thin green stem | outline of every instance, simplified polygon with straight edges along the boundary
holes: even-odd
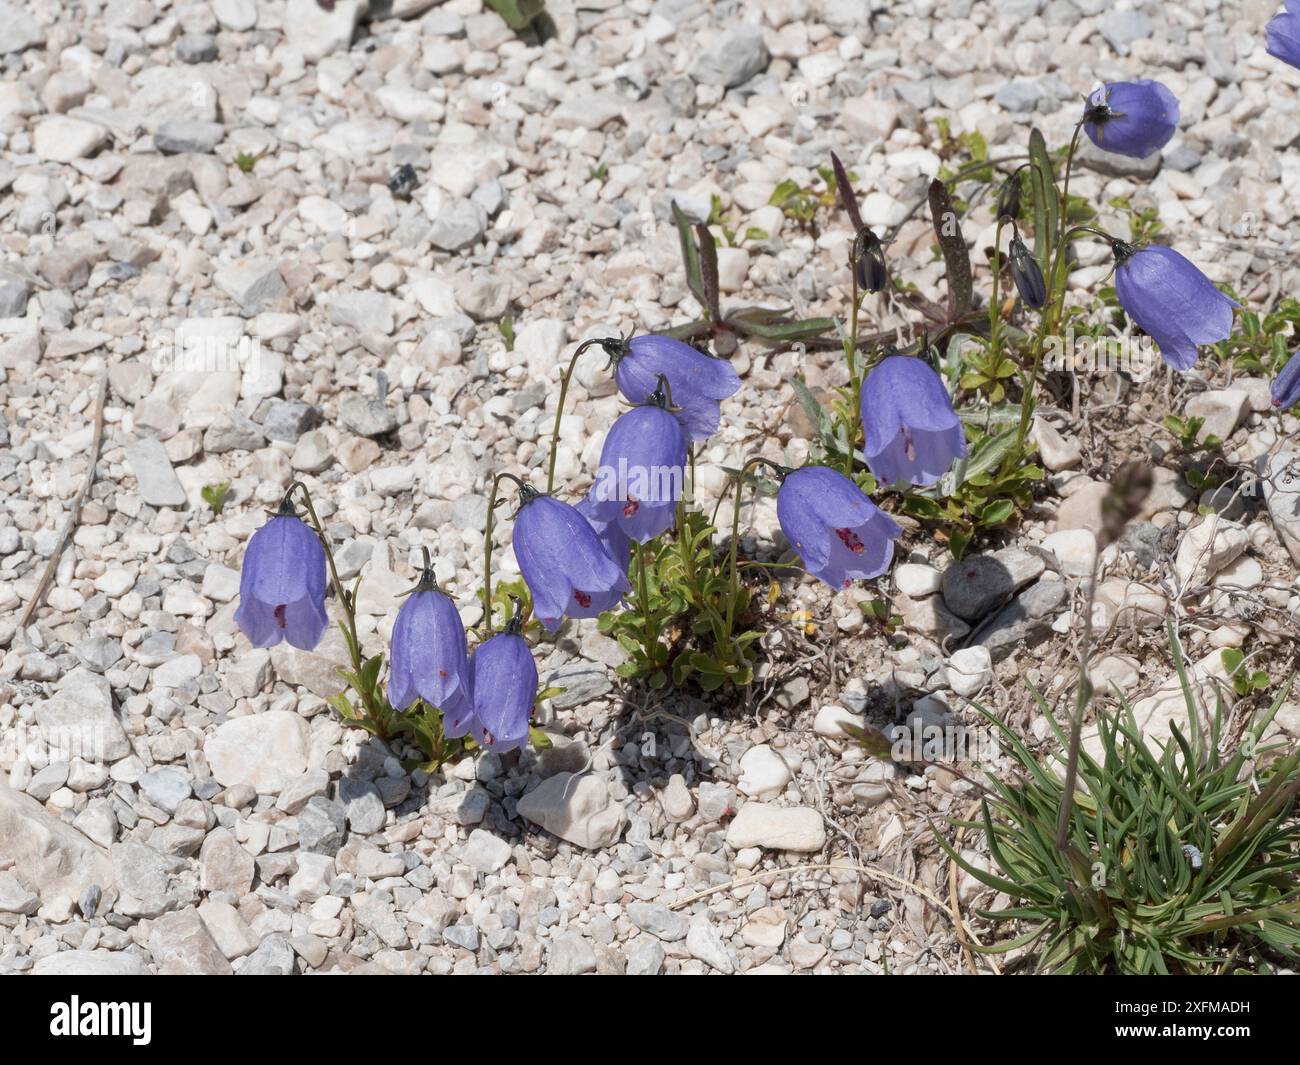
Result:
[[[851,479],[853,475],[854,451],[858,427],[861,421],[861,382],[859,378],[857,351],[857,338],[861,295],[859,291],[856,263],[851,262],[852,296],[849,333],[845,341],[845,350],[850,378],[850,408],[853,414],[847,429],[848,436],[845,461],[846,467],[845,472]]]
[[[737,475],[735,496],[734,500],[729,555],[729,591],[726,614],[726,636],[729,640],[734,626],[735,603],[739,593],[739,582],[737,561],[740,517],[743,497],[743,486],[746,473],[755,465],[766,465],[772,468],[779,476],[784,477],[788,471],[777,463],[758,456],[753,456],[746,460]]]
[[[1000,320],[999,287],[1001,267],[1000,248],[1000,237],[1004,220],[999,216],[995,229],[995,241],[993,251],[991,293],[989,308],[990,336],[990,365],[996,369],[999,357],[998,353],[1000,334],[999,328]]]
[[[554,482],[559,440],[564,409],[570,383],[578,359],[589,347],[601,345],[605,342],[601,340],[590,340],[579,344],[572,357],[562,378],[553,428],[548,466],[546,493],[550,494],[554,489]]]
[[[1093,605],[1098,564],[1098,552],[1094,552],[1089,579],[1086,586],[1088,591],[1085,603],[1084,626],[1080,644],[1080,662],[1075,704],[1071,725],[1063,792],[1058,818],[1055,844],[1059,851],[1067,850],[1070,815],[1073,805],[1083,720],[1093,692],[1088,673],[1089,658],[1091,653]]]
[[[505,479],[512,480],[522,488],[527,487],[523,481],[511,474],[500,472],[493,477],[489,497],[484,546],[484,601],[486,634],[490,637],[494,631],[492,589],[492,561],[495,509],[499,504],[498,496],[500,480]]]
[[[646,657],[652,669],[657,668],[657,659],[658,641],[651,614],[646,567],[646,555],[648,548],[644,545],[638,544],[636,548],[637,558],[637,569],[638,601],[643,620],[644,630],[643,638]]]

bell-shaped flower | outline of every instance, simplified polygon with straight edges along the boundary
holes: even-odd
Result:
[[[792,471],[785,476],[777,496],[777,514],[782,531],[802,559],[807,570],[837,590],[850,586],[854,579],[868,579],[878,576],[888,568],[893,556],[893,540],[900,536],[902,530],[894,520],[878,509],[853,481],[837,471],[824,466],[810,466]]]
[[[506,630],[491,637],[475,650],[470,661],[472,672],[472,711],[463,723],[482,747],[498,753],[505,753],[521,746],[529,736],[529,723],[538,689],[538,672],[529,647],[518,631],[517,623],[512,623]],[[450,738],[458,738],[447,730],[444,722],[444,730]],[[452,727],[457,730],[463,724],[458,720]]]
[[[576,510],[586,518],[609,555],[626,573],[630,562],[631,545],[628,535],[616,521],[603,521],[596,517],[594,512],[596,505],[590,493],[575,505]]]
[[[1097,147],[1105,151],[1136,158],[1144,158],[1166,145],[1176,132],[1180,114],[1178,100],[1164,84],[1153,80],[1143,79],[1138,81],[1105,83],[1088,96],[1084,114],[1086,134]]]
[[[642,335],[621,342],[615,341],[605,348],[614,360],[616,382],[623,395],[634,404],[645,403],[659,388],[659,378],[667,379],[676,415],[685,428],[690,441],[703,441],[716,432],[720,422],[720,401],[734,395],[740,388],[739,377],[729,362],[702,353],[684,342],[664,336]]]
[[[590,494],[592,515],[599,521],[618,525],[630,539],[643,543],[673,528],[677,502],[682,498],[687,445],[682,425],[668,409],[664,393],[657,391],[644,405],[635,407],[617,418],[605,438],[595,482]]]
[[[1300,0],[1285,0],[1284,11],[1274,16],[1266,26],[1266,51],[1271,55],[1294,67],[1300,68]]]
[[[515,519],[513,546],[521,573],[532,595],[535,616],[548,631],[556,631],[566,615],[573,618],[594,617],[616,605],[630,588],[624,568],[612,559],[591,525],[575,507],[547,495],[540,495],[529,489],[521,489],[521,504]]]
[[[286,500],[279,513],[254,533],[247,546],[241,567],[240,604],[234,616],[238,625],[255,647],[272,647],[284,639],[299,649],[310,650],[316,647],[329,623],[324,602],[326,586],[326,561],[323,547],[317,535],[294,514],[292,506]]]
[[[1300,350],[1294,353],[1274,380],[1271,389],[1272,403],[1279,408],[1286,411],[1300,402]]]
[[[1173,249],[1159,245],[1150,245],[1140,249],[1116,239],[1111,247],[1116,258],[1115,287],[1119,301],[1134,322],[1155,341],[1164,360],[1177,370],[1189,370],[1196,360],[1198,345],[1216,343],[1227,338],[1232,330],[1233,309],[1240,305],[1222,293],[1188,260]]]
[[[1047,292],[1043,275],[1037,261],[1017,234],[1011,241],[1009,247],[1010,270],[1017,289],[1025,305],[1036,310],[1041,309],[1047,301]]]
[[[869,469],[882,485],[933,485],[945,473],[954,460],[966,456],[965,432],[939,375],[921,358],[890,354],[869,372],[861,390],[861,409],[864,432],[864,453]]]
[[[396,710],[406,710],[419,699],[443,712],[444,717],[456,714],[469,697],[466,638],[461,618],[452,600],[438,588],[431,568],[426,564],[418,584],[400,608],[392,632],[390,661],[389,702]]]

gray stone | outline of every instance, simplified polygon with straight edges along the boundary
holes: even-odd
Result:
[[[626,975],[657,975],[661,973],[665,959],[665,952],[662,946],[656,941],[648,938],[627,955]]]
[[[339,781],[338,799],[344,806],[348,827],[354,834],[367,835],[380,831],[385,821],[385,808],[379,792],[374,782],[345,777]]]
[[[559,773],[550,777],[520,799],[517,807],[520,815],[560,837],[586,849],[602,849],[613,844],[621,834],[624,822],[624,813],[621,806],[611,801],[608,788],[603,780],[591,775],[576,776],[570,773]]]
[[[563,688],[562,692],[551,699],[552,706],[557,709],[570,709],[602,697],[612,690],[613,686],[606,666],[575,663],[561,667],[546,675],[542,686]]]
[[[511,847],[509,843],[490,832],[476,828],[471,834],[461,853],[461,859],[474,870],[484,873],[495,873],[507,864],[511,855]]]
[[[1017,649],[1031,646],[1050,635],[1052,619],[1068,598],[1068,589],[1064,581],[1040,581],[1024,591],[1012,602],[977,630],[970,642],[981,644],[988,649],[994,661],[999,661]]]
[[[467,199],[450,199],[443,204],[433,221],[429,236],[430,241],[435,247],[445,251],[456,251],[470,246],[478,242],[487,230],[488,216],[484,208],[474,201]]]
[[[87,668],[98,674],[103,674],[123,658],[123,649],[120,640],[104,636],[85,638],[76,648],[77,657]]]
[[[1270,516],[1282,542],[1290,554],[1293,561],[1300,565],[1300,450],[1285,450],[1259,460],[1261,485]]]
[[[131,917],[156,917],[183,904],[189,894],[175,883],[175,878],[188,868],[188,863],[142,842],[125,842],[114,845],[110,850],[113,869],[122,894],[116,905],[119,912]]]
[[[386,335],[392,333],[395,327],[395,317],[392,298],[381,292],[354,292],[336,296],[329,304],[329,313],[332,324],[350,327],[360,333],[378,332]]]
[[[218,269],[213,276],[214,283],[231,298],[247,309],[255,308],[286,293],[287,287],[280,271],[279,263],[273,260],[253,257],[231,263]]]
[[[262,424],[262,431],[269,440],[296,443],[301,436],[321,424],[322,417],[318,409],[300,400],[281,401],[276,399],[271,405]]]
[[[152,804],[169,813],[175,813],[178,806],[192,795],[192,779],[188,773],[176,767],[164,766],[143,774],[139,781],[139,787]]]
[[[247,893],[251,890],[255,874],[255,862],[253,857],[228,830],[218,827],[206,835],[199,853],[200,873],[200,884],[203,890],[226,892],[238,897]]]
[[[342,804],[317,795],[309,800],[297,817],[300,848],[306,851],[331,856],[335,856],[343,843],[345,835],[346,815]]]
[[[444,941],[470,951],[477,951],[479,943],[479,935],[477,930],[471,925],[455,924],[444,929],[442,934]]]
[[[258,714],[228,719],[207,738],[205,750],[213,775],[222,786],[228,788],[238,784],[249,784],[260,794],[276,795],[306,771],[310,730],[305,720],[295,713],[285,710],[271,710]]]
[[[0,913],[24,915],[34,915],[40,907],[40,899],[23,884],[14,873],[0,870]]]
[[[273,934],[265,938],[253,953],[247,956],[240,964],[236,971],[238,975],[293,975],[296,971],[295,953],[288,937],[282,934]]]
[[[1012,594],[1042,574],[1045,562],[1037,556],[1016,548],[1008,548],[992,554],[976,555],[953,561],[944,572],[942,582],[944,603],[956,616],[968,621],[978,620],[1005,603]]]
[[[0,3],[0,26],[4,26],[4,31],[0,35],[0,55],[13,55],[44,44],[46,38],[44,29],[31,13],[19,7],[14,7],[6,3]]]
[[[742,85],[765,70],[770,59],[761,28],[753,25],[744,25],[729,32],[719,43],[715,50],[698,58],[691,68],[690,76],[700,83],[732,88]]]
[[[31,971],[33,975],[76,976],[119,976],[148,975],[148,969],[138,955],[132,953],[95,950],[70,950],[46,956],[37,960]]]
[[[995,94],[994,98],[996,103],[1005,110],[1014,113],[1027,113],[1035,111],[1044,94],[1042,87],[1038,82],[1024,79],[1017,79],[1002,86]]]
[[[686,937],[686,947],[690,954],[718,971],[728,975],[734,973],[737,967],[737,960],[734,952],[724,944],[719,933],[706,916],[700,916],[691,921]]]
[[[176,43],[176,58],[185,64],[196,64],[214,61],[219,56],[216,41],[211,35],[203,33],[194,33],[181,36]]]
[[[266,440],[263,429],[250,419],[236,412],[230,412],[220,416],[204,433],[203,442],[204,451],[210,454],[218,454],[234,451],[253,451],[265,446]]]
[[[364,437],[377,437],[393,431],[397,426],[396,415],[380,401],[355,394],[351,394],[342,400],[339,406],[339,416],[341,424],[351,432]]]
[[[22,317],[25,313],[31,290],[25,281],[8,279],[1,279],[0,284],[0,318]]]
[[[682,915],[671,910],[661,903],[643,902],[632,902],[627,907],[627,916],[640,929],[666,942],[675,942],[685,938],[688,928],[688,923]]]
[[[1129,46],[1137,41],[1151,37],[1154,30],[1153,24],[1148,16],[1140,10],[1130,9],[1113,9],[1103,18],[1101,26],[1102,37],[1121,55],[1128,55]]]
[[[65,761],[77,757],[92,762],[114,762],[131,754],[131,747],[124,730],[114,711],[111,690],[106,679],[79,667],[62,679],[59,690],[49,699],[37,707],[36,716],[43,740]]]
[[[139,493],[147,504],[159,507],[185,507],[188,501],[185,491],[177,477],[163,444],[155,438],[149,437],[129,443],[125,449],[125,460],[130,471],[137,479]]]
[[[169,120],[160,124],[154,135],[154,144],[158,151],[165,155],[191,153],[210,154],[225,137],[225,128],[221,123],[189,120]]]

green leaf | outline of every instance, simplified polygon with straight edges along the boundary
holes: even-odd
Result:
[[[529,742],[532,747],[537,750],[545,750],[552,747],[552,743],[547,733],[535,726],[529,726]]]
[[[201,496],[208,504],[216,515],[220,515],[224,506],[226,498],[231,487],[231,481],[224,481],[212,485],[204,486],[201,490]]]
[[[680,245],[685,267],[688,288],[702,307],[708,308],[708,299],[704,285],[699,252],[691,222],[674,199],[671,206],[673,218],[678,230]]]
[[[1034,219],[1035,241],[1034,251],[1035,257],[1040,263],[1050,263],[1050,255],[1054,247],[1059,224],[1059,198],[1056,187],[1053,165],[1042,133],[1036,128],[1031,131],[1029,141],[1030,169]]]

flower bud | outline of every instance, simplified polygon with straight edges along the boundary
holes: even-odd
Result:
[[[1037,310],[1043,307],[1047,299],[1046,285],[1039,265],[1021,239],[1016,235],[1009,245],[1010,267],[1013,280],[1022,299],[1028,307]]]

